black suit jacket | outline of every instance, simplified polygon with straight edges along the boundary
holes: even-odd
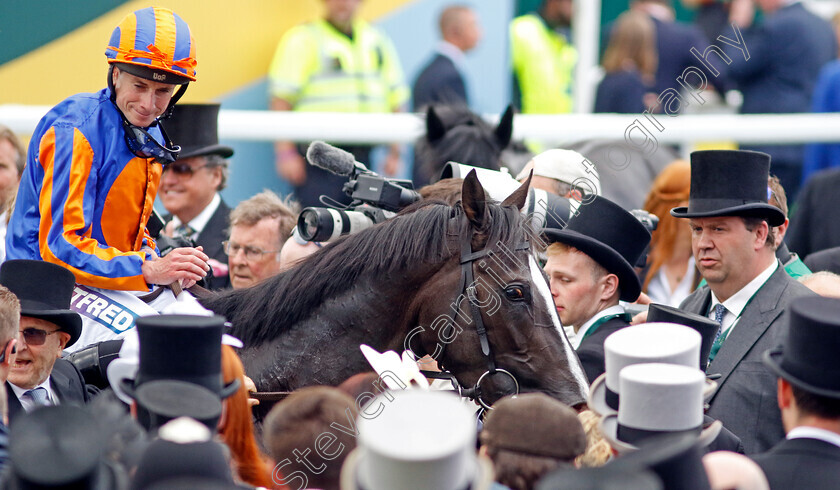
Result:
[[[465,80],[452,60],[443,54],[436,54],[421,72],[416,81],[413,88],[413,106],[415,110],[430,104],[449,104],[468,105]]]
[[[840,483],[840,447],[831,444],[817,439],[800,438],[789,440],[784,440],[769,451],[752,457],[759,465],[767,477],[771,489],[836,489]]]
[[[803,188],[797,200],[797,204],[790,221],[790,227],[786,236],[785,240],[792,251],[798,253],[800,257],[807,257],[812,253],[834,247],[840,246],[840,224],[833,212],[840,207],[840,195],[837,191],[840,186],[840,168],[834,168],[819,172],[811,177]]]
[[[590,384],[599,376],[605,372],[605,365],[604,342],[609,335],[617,331],[630,325],[628,322],[620,318],[614,318],[602,324],[581,342],[576,352],[581,362]]]
[[[52,390],[61,404],[84,404],[88,402],[100,391],[96,388],[85,384],[83,376],[73,363],[64,359],[57,359],[49,378]],[[22,405],[7,381],[5,388],[7,389],[9,422],[12,423],[17,415],[24,412]]]
[[[753,454],[767,450],[785,437],[780,414],[776,401],[777,377],[766,368],[762,361],[763,353],[783,342],[788,326],[786,311],[789,304],[797,298],[816,295],[787,274],[780,264],[777,269],[755,295],[743,311],[739,320],[706,370],[709,374],[719,373],[718,388],[710,400],[709,416],[720,421],[742,441],[746,454]],[[710,311],[711,293],[707,284],[694,292],[680,306],[682,310],[706,316]]]
[[[204,253],[208,255],[211,259],[215,259],[226,266],[228,265],[228,257],[223,248],[222,242],[228,239],[229,217],[231,210],[222,199],[218,207],[207,223],[203,230],[198,235],[195,241],[196,245],[203,247]],[[208,285],[207,289],[212,290],[226,289],[230,287],[229,275],[225,275],[218,277],[208,277]],[[167,223],[172,220],[172,214],[164,216]]]

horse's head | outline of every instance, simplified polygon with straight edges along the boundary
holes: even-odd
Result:
[[[450,161],[477,167],[499,170],[501,153],[510,143],[512,135],[513,113],[512,107],[508,107],[501,117],[498,125],[494,127],[485,122],[482,118],[465,107],[455,106],[429,106],[426,115],[426,134],[417,143],[417,158],[416,162],[424,178],[432,182],[437,180],[445,164]]]
[[[420,327],[413,329],[405,344],[418,354],[418,349],[435,357],[443,367],[452,372],[464,388],[479,385],[482,400],[489,404],[503,396],[515,392],[517,383],[521,391],[542,391],[572,406],[586,402],[587,381],[576,355],[562,330],[551,296],[548,284],[532,255],[529,240],[535,237],[528,223],[520,214],[528,190],[528,181],[501,204],[489,203],[473,170],[463,182],[461,208],[450,221],[450,250],[454,251],[451,261],[423,286],[416,299],[424,305],[418,318]]]

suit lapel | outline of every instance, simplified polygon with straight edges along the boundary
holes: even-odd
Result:
[[[230,210],[228,206],[222,200],[216,210],[202,231],[197,238],[197,241],[204,246],[204,251],[209,257],[216,258],[221,261],[220,256],[223,256],[223,248],[221,242],[226,239],[225,232],[228,225],[227,222]]]
[[[777,270],[758,291],[743,311],[740,318],[728,336],[714,359],[706,371],[711,374],[719,373],[721,377],[717,380],[719,387],[723,385],[731,373],[778,316],[782,313],[777,307],[786,285],[777,279],[777,274],[787,274],[780,265]],[[712,401],[720,390],[717,390],[711,399]]]
[[[6,382],[5,387],[7,395],[8,405],[8,417],[10,424],[16,416],[24,411],[22,405],[8,382]]]

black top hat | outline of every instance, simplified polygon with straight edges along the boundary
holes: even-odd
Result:
[[[174,380],[160,380],[143,383],[136,388],[135,393],[138,409],[138,420],[147,430],[152,431],[157,429],[169,421],[179,417],[188,417],[199,421],[215,433],[222,410],[222,403],[218,395],[205,388],[194,383]]]
[[[840,334],[840,299],[816,296],[798,299],[791,306],[787,339],[783,345],[765,352],[763,360],[766,366],[779,376],[796,386],[812,394],[833,398],[840,398]]]
[[[621,295],[619,299],[631,302],[637,299],[641,291],[641,283],[633,266],[650,242],[651,235],[645,227],[630,213],[611,201],[594,194],[589,202],[584,201],[578,210],[578,214],[571,218],[565,228],[561,230],[547,228],[542,231],[550,242],[561,242],[579,249],[618,278]]]
[[[770,162],[770,156],[764,153],[751,151],[719,150],[691,152],[691,183],[688,207],[676,207],[671,210],[671,215],[678,218],[730,216],[752,216],[765,218],[771,226],[781,226],[787,218],[780,209],[768,203],[768,185]]]
[[[547,474],[539,480],[534,488],[538,490],[658,490],[663,489],[662,483],[654,473],[643,468],[630,468],[622,467],[610,464],[601,467],[591,468],[568,468],[562,467]]]
[[[228,158],[232,156],[234,152],[231,147],[219,144],[217,127],[220,104],[177,104],[174,108],[172,115],[165,123],[166,130],[172,142],[182,147],[178,158],[182,159],[213,154]]]
[[[0,264],[0,283],[17,296],[21,306],[21,315],[45,320],[54,323],[62,330],[71,335],[66,347],[73,345],[80,336],[82,328],[82,320],[79,314],[69,309],[75,285],[75,277],[70,271],[60,266],[44,261],[22,260],[9,260]]]
[[[625,455],[608,465],[624,468],[645,468],[656,474],[662,482],[664,488],[670,490],[710,490],[710,484],[702,462],[704,449],[695,436],[686,434],[667,434],[648,439],[640,446],[638,451]]]
[[[217,442],[207,441],[182,444],[162,439],[158,439],[150,444],[141,458],[131,484],[132,490],[144,490],[154,488],[167,489],[186,488],[217,488],[232,489],[239,488],[234,483],[223,446]]]
[[[156,315],[137,318],[136,327],[139,340],[139,367],[134,380],[122,379],[121,386],[126,394],[136,400],[138,387],[145,383],[158,380],[177,380],[196,384],[205,388],[222,398],[231,396],[239,387],[239,379],[223,387],[221,367],[221,342],[225,321],[224,317],[219,316],[173,315]]]
[[[59,405],[41,408],[16,419],[11,427],[9,452],[11,463],[10,479],[2,487],[17,490],[49,488],[119,489],[124,487],[126,478],[116,467],[104,461],[102,457],[104,441],[98,426],[91,413],[81,407],[70,405]]]
[[[708,363],[708,359],[714,342],[715,337],[720,327],[718,323],[706,317],[688,312],[666,305],[653,303],[649,305],[647,320],[648,323],[660,322],[667,323],[673,323],[688,326],[700,333],[701,337],[700,362],[700,369],[705,372]]]

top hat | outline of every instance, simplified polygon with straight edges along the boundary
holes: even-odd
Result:
[[[20,302],[21,315],[45,320],[57,325],[59,329],[71,335],[65,347],[71,346],[79,339],[82,328],[82,320],[79,314],[69,309],[75,285],[75,278],[72,272],[58,265],[43,261],[22,259],[4,261],[0,267],[0,283],[14,293]]]
[[[710,490],[710,484],[702,460],[705,450],[701,442],[697,440],[696,436],[688,434],[664,434],[645,441],[637,451],[623,455],[607,465],[624,469],[646,469],[652,471],[660,480],[664,488],[670,490]]]
[[[706,384],[704,373],[697,368],[672,364],[652,363],[631,365],[621,370],[620,377],[622,400],[618,413],[604,416],[600,422],[601,432],[613,448],[620,453],[635,451],[646,440],[667,433],[680,433],[693,434],[705,447],[718,436],[723,425],[718,421],[714,421],[708,427],[704,427],[704,391]]]
[[[576,215],[570,219],[565,228],[561,230],[547,228],[542,231],[550,242],[560,242],[574,247],[586,254],[608,271],[618,277],[621,294],[620,300],[632,302],[637,299],[641,291],[641,283],[633,266],[649,244],[652,234],[630,213],[608,199],[595,195],[581,204]]]
[[[215,432],[222,413],[222,402],[217,394],[195,383],[173,380],[158,380],[143,383],[137,387],[135,395],[138,407],[138,421],[149,431],[155,430],[172,420],[181,417],[188,417],[200,422],[210,429]]]
[[[235,485],[226,455],[226,450],[222,444],[211,440],[210,431],[193,420],[186,418],[181,418],[172,421],[162,427],[159,433],[159,438],[150,443],[142,455],[131,483],[131,490],[165,489],[169,490],[198,488],[205,489],[233,489],[240,488]]]
[[[687,207],[676,207],[671,210],[671,215],[678,218],[694,218],[726,216],[750,216],[761,217],[767,220],[770,226],[781,226],[787,218],[780,209],[768,203],[768,185],[770,162],[770,156],[764,153],[751,151],[719,150],[691,152],[691,183],[689,195],[689,203]]]
[[[217,127],[220,104],[182,104],[175,105],[172,115],[166,122],[166,130],[172,142],[182,148],[178,158],[182,159],[213,154],[228,158],[232,156],[234,152],[231,147],[219,144]]]
[[[539,457],[547,457],[570,462],[586,450],[586,435],[575,411],[569,407],[543,393],[526,393],[518,395],[505,397],[496,402],[486,418],[481,435],[482,444],[492,447]]]
[[[801,389],[816,395],[832,398],[840,398],[840,359],[837,354],[840,350],[840,299],[816,296],[799,299],[791,304],[791,309],[787,339],[783,345],[765,352],[763,358],[765,365],[776,374]]]
[[[549,149],[537,155],[532,158],[533,165],[526,165],[520,173],[516,176],[516,180],[521,181],[528,177],[530,171],[533,170],[533,176],[541,176],[557,180],[584,189],[587,193],[601,195],[600,177],[596,168],[582,155],[576,151],[565,149]]]
[[[382,404],[383,408],[375,418],[357,418],[358,446],[348,457],[342,467],[341,489],[388,490],[405,487],[408,481],[415,490],[459,490],[464,488],[487,489],[492,482],[492,470],[487,459],[477,457],[475,452],[476,432],[475,417],[458,397],[446,392],[422,390],[404,390],[378,396],[369,403],[371,407]]]
[[[2,487],[17,490],[52,488],[82,488],[100,490],[124,488],[126,476],[102,458],[102,453],[105,442],[98,425],[91,413],[81,407],[70,405],[58,405],[40,408],[16,419],[11,427],[9,454],[11,462],[10,481],[4,482]]]
[[[205,388],[222,398],[230,397],[239,387],[239,379],[223,387],[221,368],[221,349],[222,333],[225,326],[225,318],[217,315],[211,317],[192,315],[156,315],[137,318],[136,326],[139,342],[139,365],[135,380],[122,378],[119,382],[121,390],[133,399],[137,399],[137,388],[144,383],[159,380],[177,380],[196,384]]]
[[[675,308],[667,305],[651,303],[648,310],[647,322],[652,323],[671,323],[688,326],[697,331],[701,336],[700,359],[700,369],[705,372],[707,367],[709,357],[714,341],[716,335],[720,327],[718,323],[706,317]]]
[[[697,332],[686,326],[666,323],[649,323],[621,329],[607,337],[604,342],[605,372],[592,382],[588,402],[590,409],[602,416],[617,413],[620,403],[620,390],[619,375],[621,370],[630,365],[646,363],[662,363],[682,365],[696,368],[699,364],[699,356],[701,340]],[[707,381],[707,396],[711,396],[716,383]]]

